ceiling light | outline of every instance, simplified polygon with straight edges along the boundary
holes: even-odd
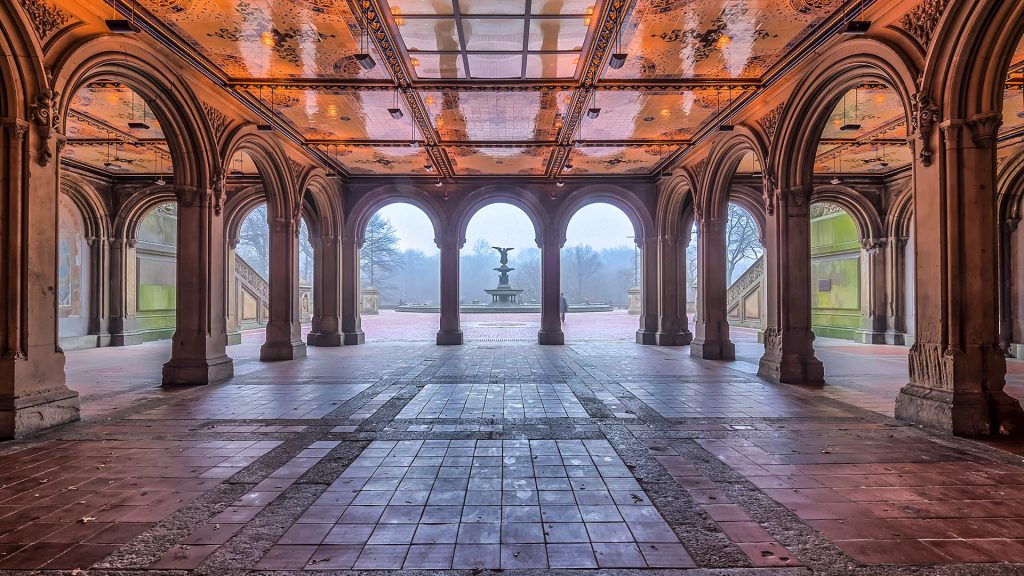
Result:
[[[599,117],[602,108],[593,107],[588,109],[587,114],[588,118],[595,119]]]
[[[438,178],[435,183],[434,186],[438,188],[442,188],[444,185],[443,181],[439,178]]]
[[[165,185],[167,182],[161,177],[159,177],[155,182],[156,185],[161,186]]]
[[[105,24],[110,32],[120,34],[136,33],[138,30],[130,20],[119,18],[111,19],[105,20]]]
[[[845,28],[841,33],[845,35],[862,35],[867,33],[872,23],[871,21],[861,20],[852,20],[847,23]]]
[[[423,166],[423,169],[428,172],[432,172],[434,168],[432,164],[427,164]]]
[[[735,130],[735,126],[731,124],[720,124],[718,128],[719,132],[731,132]]]
[[[565,186],[565,182],[561,180],[557,180],[559,181],[556,181],[556,186],[560,188]]]
[[[245,172],[240,169],[235,169],[230,172],[230,175],[235,176],[243,176]]]
[[[853,123],[847,123],[840,126],[840,131],[857,131],[861,129],[861,124]]]
[[[612,53],[609,62],[609,67],[613,69],[621,69],[624,65],[626,61],[628,54],[626,53]]]
[[[376,65],[376,63],[370,54],[366,53],[361,53],[353,55],[358,64],[365,70],[369,70],[373,69]]]
[[[400,119],[403,117],[403,113],[401,109],[399,108],[388,108],[388,111],[392,117],[392,118],[396,119]]]
[[[883,160],[879,162],[880,167],[885,168],[889,166],[889,164],[887,161]]]
[[[572,170],[573,166],[570,162],[568,162],[563,165],[563,171],[565,171],[567,172]]]
[[[147,123],[138,121],[132,121],[128,123],[128,127],[133,130],[149,130],[150,126]]]
[[[841,183],[841,180],[836,176],[830,180],[830,183],[833,185],[837,185]]]
[[[265,132],[269,132],[273,131],[273,126],[270,124],[258,124],[256,128],[258,130],[256,131]]]
[[[332,178],[338,176],[337,172],[331,170],[326,173],[326,177]]]

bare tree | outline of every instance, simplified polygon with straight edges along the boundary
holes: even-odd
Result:
[[[387,218],[375,213],[368,222],[364,238],[364,242],[360,252],[360,271],[364,286],[372,286],[382,289],[387,285],[385,276],[401,268],[403,264],[402,252],[398,248],[399,238],[394,227]]]
[[[592,286],[592,282],[602,265],[599,255],[588,245],[576,245],[563,250],[562,255],[563,269],[563,283],[568,287],[568,300],[576,302],[586,301],[588,293]]]
[[[267,217],[267,206],[263,204],[254,209],[243,221],[239,231],[239,240],[235,253],[240,257],[265,279],[268,279],[270,266],[269,257],[270,252],[269,243],[269,229]]]
[[[516,269],[513,274],[512,281],[514,287],[523,289],[522,298],[523,302],[539,301],[541,288],[540,282],[541,274],[540,251],[536,248],[527,248],[511,263]]]
[[[760,243],[757,225],[751,215],[743,208],[734,204],[729,204],[728,220],[726,228],[727,244],[726,262],[727,266],[727,279],[730,284],[735,280],[734,273],[738,265],[745,261],[752,262],[761,256],[763,249]]]

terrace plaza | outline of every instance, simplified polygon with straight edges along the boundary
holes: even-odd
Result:
[[[557,574],[1010,575],[1024,572],[1024,233],[1024,2],[1007,0],[0,0],[0,574],[179,574]],[[400,229],[425,239],[430,264],[410,277],[428,285],[416,300],[378,280],[379,213],[399,206],[422,217],[422,226]],[[492,290],[498,254],[473,238],[483,213],[496,210],[528,240],[510,254],[509,309],[488,311],[485,291],[464,288],[475,243]],[[611,235],[586,213],[599,207],[622,217],[629,238],[607,280],[584,282],[572,234]],[[750,219],[751,256],[735,260],[735,213]]]

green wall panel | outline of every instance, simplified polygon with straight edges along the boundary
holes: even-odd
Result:
[[[812,328],[817,336],[834,338],[853,339],[855,331],[862,326],[861,307],[860,248],[856,223],[845,211],[826,210],[828,214],[811,220],[811,266]],[[823,280],[830,281],[829,289],[821,290]]]

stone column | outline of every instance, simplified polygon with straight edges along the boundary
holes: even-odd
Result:
[[[206,384],[233,377],[233,362],[226,354],[226,287],[227,277],[224,223],[220,210],[214,207],[216,193],[212,190],[177,186],[175,191],[178,199],[176,274],[177,289],[176,304],[176,324],[172,344],[172,357],[163,367],[163,384]]]
[[[341,291],[341,319],[342,341],[344,345],[358,345],[365,343],[365,336],[361,329],[360,304],[360,270],[359,245],[354,238],[344,237],[341,243],[342,286]]]
[[[227,345],[241,344],[240,320],[239,315],[239,302],[240,290],[237,278],[237,245],[240,241],[236,236],[228,239],[226,244],[227,298],[227,320],[226,329]]]
[[[463,341],[463,334],[460,326],[459,295],[459,260],[460,242],[455,232],[446,231],[439,242],[441,275],[440,282],[440,324],[436,339],[437,345],[461,345]]]
[[[311,330],[307,337],[307,344],[311,346],[326,347],[341,346],[342,341],[339,329],[340,324],[339,315],[341,296],[341,281],[340,266],[341,260],[339,239],[334,236],[329,237],[318,237],[313,239],[314,258],[313,281],[313,312]]]
[[[279,361],[300,358],[306,356],[306,345],[302,340],[299,313],[298,222],[290,218],[269,218],[270,269],[268,281],[270,290],[269,305],[269,320],[266,326],[266,342],[261,346],[260,357],[261,361]]]
[[[892,345],[905,345],[905,311],[904,300],[906,296],[904,267],[905,263],[905,249],[907,242],[907,237],[894,236],[887,239],[886,246],[885,271],[886,293],[886,331],[884,337],[884,343]]]
[[[135,252],[136,240],[132,238],[116,238],[110,242],[110,267],[109,271],[110,293],[110,306],[109,329],[111,346],[125,346],[143,343],[142,333],[138,330],[135,316],[136,308],[136,256]]]
[[[90,248],[90,267],[89,276],[90,292],[88,334],[97,336],[96,346],[101,347],[110,345],[109,320],[110,284],[111,285],[109,260],[110,256],[110,239],[105,237],[91,237],[86,240]]]
[[[863,251],[861,265],[862,278],[861,285],[861,299],[862,327],[855,332],[855,341],[868,344],[885,344],[886,320],[887,316],[886,293],[886,239],[866,239],[861,241]]]
[[[781,383],[824,383],[824,372],[822,364],[815,356],[813,345],[814,336],[811,325],[810,234],[810,187],[787,190],[778,194],[766,220],[765,276],[767,287],[767,321],[764,335],[765,351],[760,361],[759,376]]]
[[[538,333],[538,343],[544,345],[560,345],[566,343],[560,317],[560,301],[561,297],[560,276],[560,259],[561,241],[557,232],[548,231],[542,239],[541,252],[542,265],[541,276],[541,327]]]
[[[660,346],[680,346],[690,344],[692,336],[688,329],[685,305],[686,265],[686,246],[680,237],[665,235],[657,238],[658,264],[658,330],[655,335],[655,343]]]
[[[1024,414],[1018,401],[1004,392],[1006,362],[998,340],[997,238],[995,141],[1000,121],[998,113],[965,120],[950,120],[940,124],[942,148],[931,166],[915,166],[914,208],[916,277],[923,281],[916,288],[917,329],[908,360],[910,380],[896,399],[896,418],[960,435],[1021,434],[1024,430]]]
[[[658,270],[658,242],[656,237],[650,236],[638,241],[641,252],[640,286],[641,290],[641,308],[639,320],[639,327],[636,333],[636,342],[645,345],[656,345],[656,335],[658,331],[658,295],[659,291]]]
[[[1013,236],[1020,219],[1012,218],[1000,219],[1000,232],[998,238],[998,262],[997,279],[999,310],[999,343],[1002,350],[1013,357],[1017,354],[1013,342],[1013,336],[1014,312],[1012,303],[1014,290],[1018,288],[1013,276],[1014,268],[1012,264],[1013,252]]]
[[[0,282],[0,438],[18,437],[79,419],[79,395],[65,386],[65,356],[58,345],[56,288],[58,279],[56,261],[58,234],[59,154],[49,125],[32,125],[20,119],[0,119],[3,129],[0,137]]]
[[[705,359],[722,360],[735,360],[735,346],[730,340],[727,312],[727,302],[728,286],[726,275],[726,218],[712,218],[706,216],[698,218],[697,262],[698,290],[694,338],[690,346],[690,355]]]

